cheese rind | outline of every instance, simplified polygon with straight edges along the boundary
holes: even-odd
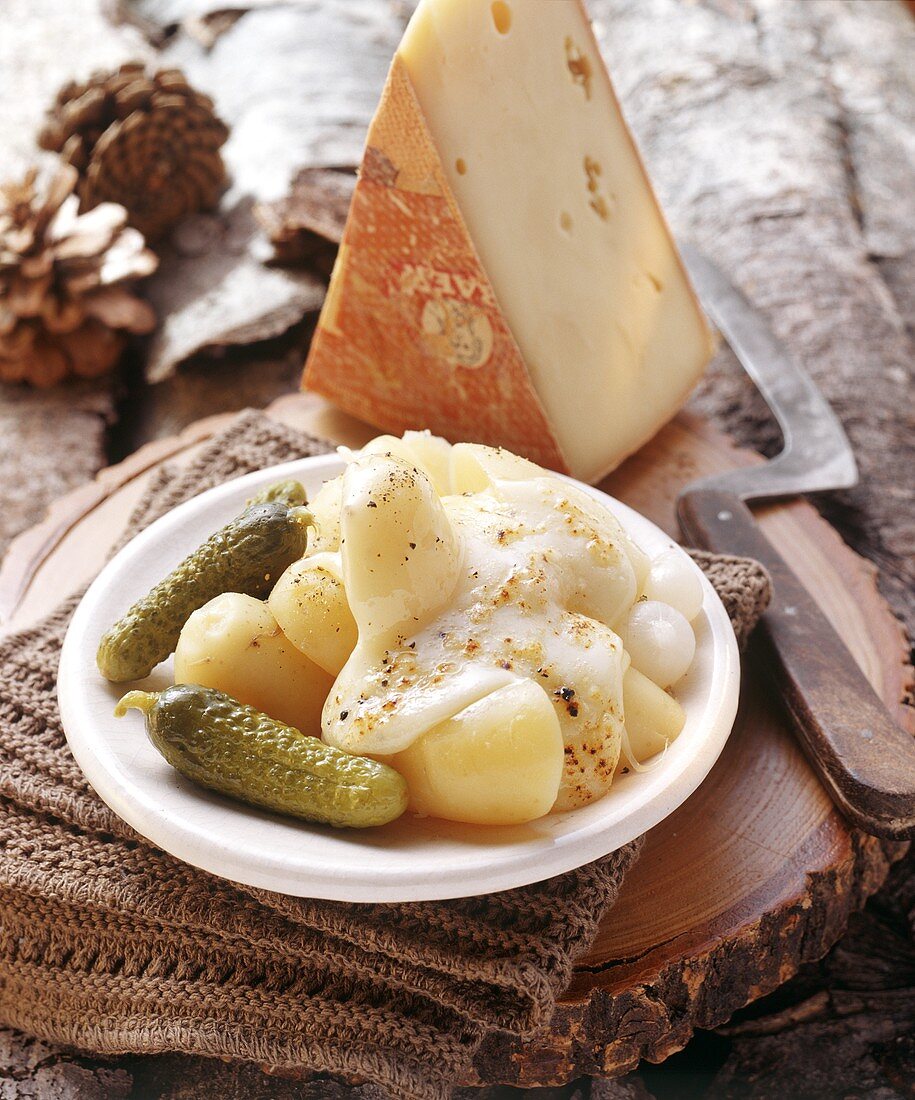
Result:
[[[547,467],[569,470],[447,183],[441,161],[399,55],[394,59],[382,100],[370,128],[366,150],[328,294],[310,350],[303,386],[330,397],[352,414],[395,433],[429,427],[450,438],[508,446]]]
[[[399,51],[439,151],[447,179],[537,391],[574,475],[593,480],[650,437],[680,406],[710,359],[710,338],[614,94],[583,9],[575,0],[515,1],[496,6],[488,0],[423,0],[409,25]]]

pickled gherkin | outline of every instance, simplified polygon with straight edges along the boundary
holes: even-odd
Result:
[[[195,783],[258,807],[329,825],[361,828],[382,825],[399,817],[408,806],[407,782],[391,767],[366,758],[349,755],[241,703],[222,692],[193,685],[176,685],[158,693],[134,690],[122,697],[114,712],[119,718],[132,706],[144,712],[149,739],[172,767]]]
[[[241,515],[211,536],[125,614],[102,638],[97,653],[98,670],[110,681],[121,682],[143,678],[175,649],[182,627],[191,614],[216,596],[231,590],[264,599],[287,567],[305,554],[308,527],[314,522],[307,508],[281,499],[250,505]]]
[[[246,502],[246,507],[264,503],[281,502],[292,506],[308,504],[306,490],[299,481],[290,479],[268,486]]]

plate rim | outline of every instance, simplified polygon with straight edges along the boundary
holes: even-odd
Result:
[[[363,903],[430,901],[468,896],[465,870],[454,882],[455,871],[446,867],[418,880],[407,865],[393,874],[389,868],[375,879],[366,867],[357,881],[346,869],[308,866],[307,881],[290,882],[290,869],[266,851],[243,853],[209,835],[202,841],[200,832],[130,794],[96,754],[92,737],[84,737],[81,707],[88,707],[88,687],[80,700],[86,653],[78,648],[84,625],[111,579],[158,541],[159,536],[205,505],[243,495],[252,487],[308,469],[326,480],[342,470],[346,463],[336,451],[278,463],[231,479],[202,492],[165,513],[123,546],[106,564],[81,598],[68,627],[61,651],[57,689],[62,724],[70,749],[88,782],[110,809],[151,843],[185,862],[224,879],[293,896]],[[474,867],[474,896],[520,887],[568,872],[611,853],[663,821],[693,794],[718,760],[733,727],[739,701],[740,667],[736,641],[728,616],[714,588],[695,563],[679,548],[701,579],[704,595],[702,613],[708,620],[715,659],[705,707],[711,731],[668,783],[616,823],[596,822],[575,834],[575,843],[532,844],[527,851]],[[628,531],[632,522],[648,525],[672,546],[678,546],[673,538],[636,510],[597,488],[558,474],[609,507]],[[262,812],[240,804],[229,807],[232,813],[264,816]],[[659,816],[656,805],[676,787],[675,799]],[[610,829],[617,835],[610,845],[600,839]],[[219,797],[200,791],[201,798],[214,799]],[[231,874],[224,870],[227,862],[235,864]],[[359,837],[359,832],[343,834],[349,839]],[[308,823],[292,823],[308,831]]]

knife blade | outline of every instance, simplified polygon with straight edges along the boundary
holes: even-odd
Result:
[[[691,280],[707,313],[765,399],[783,433],[784,447],[778,457],[759,467],[744,468],[703,480],[705,486],[727,489],[745,500],[769,499],[811,492],[849,488],[858,483],[858,472],[852,448],[840,421],[809,376],[796,362],[743,295],[714,263],[689,243],[680,248]]]
[[[856,463],[845,430],[814,383],[771,332],[763,318],[714,263],[689,244],[681,250],[703,306],[761,392],[782,429],[786,443],[780,455],[765,463],[700,480],[682,491],[676,506],[682,532],[695,545],[714,552],[742,554],[756,558],[771,572],[774,596],[758,627],[765,662],[786,705],[791,723],[808,759],[837,806],[853,824],[876,836],[899,838],[915,836],[915,741],[896,725],[825,614],[758,527],[745,501],[782,498],[808,492],[851,487],[858,479]]]

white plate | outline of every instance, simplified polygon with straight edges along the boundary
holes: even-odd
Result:
[[[389,902],[439,899],[488,893],[531,883],[569,870],[610,853],[662,821],[688,798],[710,771],[725,743],[737,712],[739,663],[733,631],[720,600],[700,571],[705,601],[695,624],[697,645],[694,663],[675,693],[688,715],[684,729],[656,769],[617,778],[609,795],[585,808],[548,816],[525,826],[495,827],[472,826],[407,816],[378,830],[350,831],[317,827],[258,811],[194,786],[171,769],[148,742],[139,711],[115,720],[112,709],[127,687],[106,682],[96,670],[95,651],[104,631],[198,544],[242,509],[245,500],[267,484],[289,477],[301,479],[310,495],[344,467],[338,455],[327,455],[295,461],[242,477],[211,490],[174,509],[132,540],[102,571],[77,608],[63,646],[59,674],[59,699],[64,728],[75,758],[100,797],[141,835],[184,861],[231,880],[292,895],[356,902]],[[659,528],[623,504],[591,488],[587,490],[609,505],[636,542],[652,556],[674,545]],[[171,682],[171,660],[157,668],[143,686],[162,687]]]

